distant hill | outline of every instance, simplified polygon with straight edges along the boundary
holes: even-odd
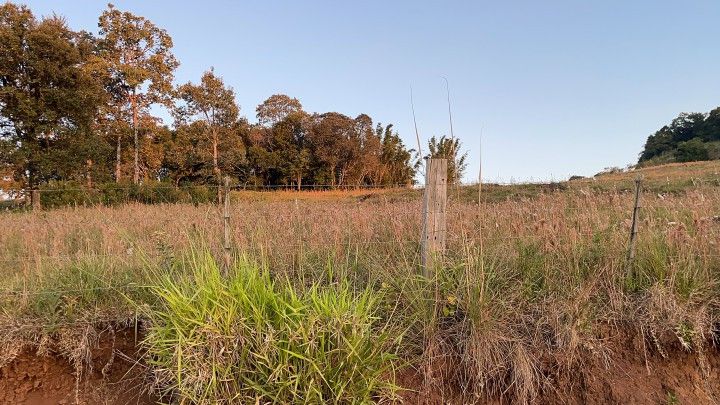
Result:
[[[640,155],[638,165],[642,167],[668,163],[714,160],[720,159],[720,106],[708,113],[682,113],[670,123],[648,137],[644,149]]]

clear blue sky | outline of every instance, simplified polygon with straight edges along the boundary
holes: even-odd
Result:
[[[522,180],[561,179],[573,174],[591,175],[608,166],[622,166],[635,162],[647,136],[683,111],[709,111],[720,103],[720,1],[605,0],[601,1],[362,1],[145,1],[115,1],[117,7],[146,17],[167,30],[175,41],[174,51],[181,64],[176,74],[176,82],[197,81],[204,70],[212,66],[235,90],[244,115],[254,121],[254,107],[273,93],[284,93],[299,98],[308,112],[338,111],[353,116],[363,112],[384,123],[394,123],[408,145],[416,145],[408,92],[413,84],[418,125],[423,143],[432,135],[449,132],[443,75],[450,80],[455,135],[461,138],[471,157],[466,180],[477,179],[481,127],[483,132],[483,177],[487,180]],[[71,28],[97,31],[97,19],[107,1],[32,1],[25,2],[39,15],[57,13],[66,16]]]

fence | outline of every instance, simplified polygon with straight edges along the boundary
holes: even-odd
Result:
[[[394,215],[403,215],[407,218],[420,218],[420,228],[392,235],[371,235],[343,240],[308,242],[301,237],[304,230],[288,232],[284,235],[295,238],[282,241],[282,247],[289,250],[313,247],[341,248],[347,250],[354,248],[369,248],[406,249],[419,255],[419,266],[427,278],[432,276],[430,270],[435,267],[434,258],[442,259],[450,242],[456,247],[461,240],[471,244],[499,238],[506,242],[527,240],[532,231],[523,234],[499,233],[495,235],[487,225],[497,216],[500,223],[511,216],[532,218],[546,214],[556,216],[571,212],[583,212],[588,210],[588,206],[558,206],[551,211],[546,207],[518,203],[513,212],[501,214],[493,213],[493,207],[483,204],[475,210],[479,219],[472,223],[465,223],[471,208],[462,206],[462,216],[453,212],[457,207],[452,204],[453,196],[460,192],[444,182],[443,164],[436,165],[434,161],[429,161],[426,176],[425,196],[421,206],[403,206],[407,212],[392,212],[382,219],[376,216],[375,220],[391,223]],[[207,220],[217,224],[220,230],[216,234],[221,242],[221,253],[226,267],[230,264],[232,247],[239,243],[235,238],[240,234],[232,223],[243,219],[239,214],[232,215],[232,209],[244,203],[231,204],[232,191],[241,190],[241,186],[232,186],[227,183],[223,186],[224,202],[217,208],[208,208]],[[625,214],[624,219],[632,222],[627,223],[608,221],[608,226],[624,228],[627,236],[627,263],[631,263],[635,255],[637,235],[642,232],[641,188],[640,183],[631,181],[636,187],[634,194],[626,193],[614,196],[618,211]],[[0,258],[0,262],[10,266],[17,263],[69,262],[79,259],[89,258],[126,260],[134,257],[133,253],[125,254],[109,248],[108,251],[94,250],[89,254],[52,254],[12,255]],[[562,235],[566,238],[591,238],[597,235],[598,229],[583,225],[575,229],[566,229]],[[463,227],[471,228],[481,223],[486,228],[480,235],[467,236]],[[253,190],[278,190],[292,186],[267,186]],[[622,190],[627,190],[625,181],[604,185],[611,189],[615,186],[622,185]],[[702,251],[704,258],[718,257],[714,252]],[[308,185],[301,188],[313,190],[328,185]],[[352,186],[358,190],[378,190],[375,186],[365,187]],[[713,185],[712,180],[692,182],[698,185]],[[557,235],[535,237],[551,242]],[[57,192],[40,189],[37,194]],[[448,217],[454,221],[453,226],[448,226]],[[493,188],[483,185],[483,192]],[[110,220],[107,225],[111,227],[116,225]],[[472,198],[477,198],[477,193],[472,191]],[[405,227],[413,221],[405,220]],[[115,234],[121,234],[122,230],[115,230]],[[87,189],[77,189],[79,193]],[[136,217],[136,222],[144,219]],[[541,231],[537,229],[536,234],[540,235]]]

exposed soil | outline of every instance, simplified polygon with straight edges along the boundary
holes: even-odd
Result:
[[[652,341],[644,341],[639,336],[633,337],[618,335],[617,339],[609,343],[610,357],[606,360],[597,356],[588,356],[584,369],[578,367],[555,378],[552,385],[563,389],[546,389],[541,398],[542,403],[596,404],[616,403],[622,404],[715,404],[720,398],[720,353],[715,345],[709,347],[701,354],[686,350],[674,336],[664,336],[661,352]]]
[[[662,336],[661,350],[649,339],[644,340],[638,335],[630,336],[626,333],[616,333],[606,344],[604,355],[581,353],[570,368],[559,364],[561,359],[545,360],[541,370],[544,380],[536,397],[529,401],[534,404],[713,404],[720,403],[720,352],[714,343],[706,348],[702,355],[685,350],[675,336]],[[433,389],[428,392],[422,392],[422,376],[416,371],[407,371],[399,376],[398,384],[414,391],[401,393],[405,403],[416,404],[511,404],[522,402],[511,395],[469,398],[450,384],[445,384],[442,389]]]
[[[92,351],[91,370],[86,367],[80,379],[76,378],[77,372],[68,359],[58,355],[38,355],[35,351],[25,350],[10,363],[0,369],[0,403],[37,405],[54,404],[151,404],[156,402],[143,388],[146,384],[144,367],[136,363],[137,353],[134,330],[128,329],[116,331],[114,340],[107,332],[100,336],[99,345]]]
[[[662,351],[649,339],[644,341],[638,336],[625,333],[616,333],[607,340],[602,355],[581,352],[570,367],[560,366],[561,359],[544,360],[542,373],[544,379],[537,397],[530,402],[540,404],[710,404],[720,402],[720,351],[712,344],[701,354],[685,350],[674,336],[662,336]],[[98,347],[93,350],[92,370],[87,370],[77,384],[76,371],[67,358],[57,355],[38,355],[35,351],[25,350],[13,361],[0,369],[0,404],[7,404],[151,404],[158,400],[147,393],[147,371],[133,359],[139,358],[135,335],[132,329],[116,331],[114,342],[109,336],[101,336]],[[510,395],[499,397],[467,398],[452,383],[426,393],[421,392],[422,378],[417,371],[408,371],[399,376],[398,383],[410,390],[402,394],[405,404],[509,404],[519,402]],[[452,368],[448,363],[441,368]]]

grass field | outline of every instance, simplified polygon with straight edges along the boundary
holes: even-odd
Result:
[[[222,221],[220,208],[212,205],[128,205],[116,207],[78,207],[36,212],[1,213],[0,358],[5,364],[26,347],[51,347],[81,367],[92,345],[87,336],[108,325],[141,324],[147,365],[156,387],[177,400],[196,403],[380,402],[401,399],[409,377],[429,393],[452,389],[465,399],[498,398],[531,402],[547,389],[548,358],[570,370],[587,352],[602,358],[610,355],[602,335],[610,327],[629,329],[662,354],[667,336],[701,358],[711,344],[719,322],[720,262],[720,193],[717,161],[653,168],[547,185],[484,186],[480,205],[476,185],[449,189],[447,253],[438,261],[431,281],[418,276],[421,190],[359,190],[343,192],[235,192],[231,209],[233,266],[226,270],[222,258]],[[639,172],[645,180],[635,261],[627,262],[633,180]]]

